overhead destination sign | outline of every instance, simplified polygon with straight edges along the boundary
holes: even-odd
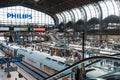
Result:
[[[9,31],[9,27],[0,27],[0,31]]]
[[[22,60],[22,58],[20,57],[13,57],[11,60],[11,62],[21,62]]]
[[[22,60],[22,58],[20,57],[12,57],[10,61],[11,62],[21,62]],[[9,59],[7,58],[1,58],[0,60],[0,64],[2,64],[7,63]]]

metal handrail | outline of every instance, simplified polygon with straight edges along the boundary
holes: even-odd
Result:
[[[81,65],[87,61],[90,61],[95,59],[98,60],[104,59],[111,60],[120,60],[120,58],[119,57],[111,56],[96,56],[92,57],[86,58],[68,67],[62,70],[57,73],[50,76],[51,77],[46,78],[46,80],[53,80],[57,77],[62,73],[63,73],[68,70],[68,71],[73,69],[74,68],[79,66],[80,68],[81,66]],[[72,71],[71,70],[71,72],[72,72]]]

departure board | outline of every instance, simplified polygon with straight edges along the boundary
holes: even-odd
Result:
[[[14,27],[14,31],[28,31],[28,28],[22,28]]]
[[[33,30],[36,32],[44,32],[45,30],[45,28],[34,28]]]

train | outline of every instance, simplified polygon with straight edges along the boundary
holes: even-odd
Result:
[[[66,60],[65,58],[53,55],[52,56],[49,54],[41,51],[33,50],[33,48],[31,47],[24,47],[20,45],[18,45],[15,43],[0,42],[0,49],[4,51],[7,55],[8,52],[11,56],[18,56],[22,57],[22,61],[21,63],[33,70],[41,75],[45,77],[49,77],[49,76],[54,74],[63,69],[69,66],[69,64],[66,64]]]
[[[98,73],[98,69],[97,71],[96,69],[92,71],[91,70],[89,74],[86,74],[86,76],[89,75],[89,78],[85,80],[120,80],[120,72],[118,71],[114,72],[116,71],[106,74],[105,72],[99,71],[99,75]],[[94,74],[93,75],[93,73],[94,73]],[[101,76],[101,74],[102,74],[102,75]],[[99,77],[96,77],[97,76]]]
[[[112,48],[113,50],[117,50],[120,51],[120,43],[114,43]]]
[[[33,70],[46,78],[64,69],[65,69],[65,68],[70,66],[70,64],[67,64],[66,61],[67,61],[64,57],[54,56],[56,55],[51,55],[51,54],[36,50],[33,49],[33,47],[25,47],[24,45],[24,47],[20,45],[17,45],[17,43],[10,43],[4,42],[0,42],[0,49],[4,51],[6,54],[10,54],[12,56],[18,56],[22,57],[22,61],[21,63],[25,65],[31,69],[32,70]],[[90,75],[88,74],[87,74],[85,75]]]

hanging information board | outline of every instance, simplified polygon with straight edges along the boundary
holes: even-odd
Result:
[[[44,32],[45,30],[45,28],[34,28],[33,30],[36,32]]]
[[[9,31],[9,27],[0,27],[0,31]]]
[[[20,28],[16,27],[15,26],[14,31],[28,31],[28,28]]]

